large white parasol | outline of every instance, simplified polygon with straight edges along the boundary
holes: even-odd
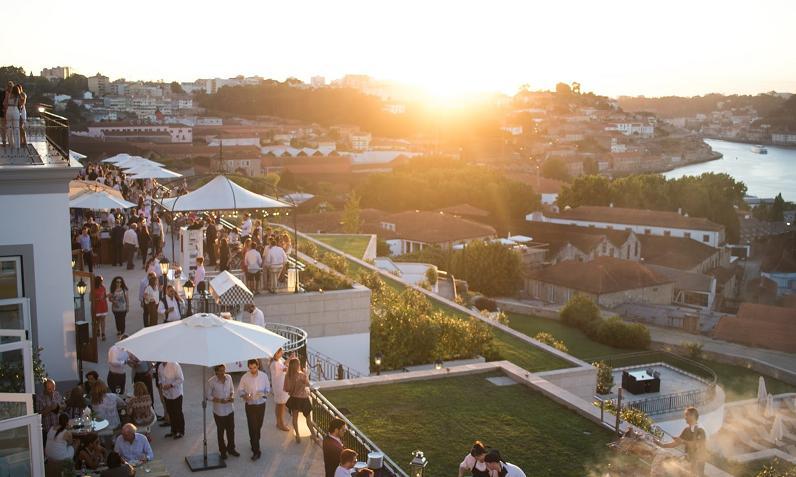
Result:
[[[110,194],[104,191],[96,191],[92,192],[86,192],[69,201],[69,208],[91,209],[93,210],[104,209],[128,208],[136,206],[135,204]]]
[[[170,179],[182,177],[182,174],[181,174],[156,166],[143,165],[138,167],[134,167],[126,171],[125,172],[130,179]]]
[[[185,195],[161,200],[163,207],[169,211],[178,212],[210,210],[228,210],[286,208],[292,207],[292,205],[270,197],[254,193],[242,187],[223,175],[219,175],[203,186]]]
[[[213,314],[200,313],[181,320],[144,328],[117,344],[140,359],[148,361],[175,362],[202,366],[203,374],[203,398],[206,384],[205,373],[206,367],[224,363],[273,356],[277,349],[285,346],[287,339],[262,327],[232,320],[225,320]],[[207,455],[206,412],[207,401],[203,399],[203,421],[204,442],[203,455],[186,457],[187,462],[193,471],[226,467],[218,454]]]

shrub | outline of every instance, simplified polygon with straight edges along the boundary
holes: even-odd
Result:
[[[479,296],[473,300],[473,305],[479,310],[485,310],[493,312],[497,311],[497,306],[496,302],[492,299],[483,296]]]
[[[352,288],[353,282],[349,279],[311,265],[307,265],[306,269],[301,272],[301,282],[305,291],[328,291],[346,289]]]
[[[555,338],[552,334],[545,332],[538,332],[533,338],[558,350],[567,353],[568,349],[564,342]]]
[[[600,311],[596,304],[588,297],[580,294],[575,294],[567,303],[561,311],[559,315],[563,323],[586,331],[587,326],[600,320]]]
[[[429,267],[426,271],[425,276],[425,280],[432,286],[436,285],[438,281],[438,272],[436,268],[434,267]]]
[[[390,249],[389,245],[385,240],[381,239],[377,239],[377,255],[378,257],[382,257],[389,256],[390,254]]]
[[[771,463],[764,466],[754,477],[796,477],[796,465],[781,460],[776,457]]]
[[[702,357],[703,345],[702,343],[698,342],[685,341],[680,344],[685,350],[688,357],[692,359],[698,359]]]
[[[602,361],[592,363],[597,369],[597,379],[596,392],[599,394],[609,394],[614,384],[613,373],[613,368]]]
[[[317,259],[318,255],[318,249],[315,243],[311,242],[308,240],[300,240],[298,246],[298,250],[302,253],[309,256]]]
[[[643,411],[632,407],[623,407],[620,414],[620,419],[641,429],[659,438],[663,437],[663,432],[659,427],[655,426],[654,420],[647,414]],[[611,414],[616,415],[616,407],[613,401],[605,401],[605,410]],[[594,405],[599,407],[599,403],[595,401]]]
[[[627,323],[618,317],[612,317],[608,319],[596,322],[584,330],[589,337],[603,344],[619,348],[634,349],[645,349],[649,347],[651,340],[650,334],[648,328],[642,324],[634,323]]]
[[[509,327],[509,319],[508,315],[504,312],[500,311],[495,312],[491,312],[487,310],[480,310],[480,315],[484,318]]]
[[[332,252],[322,252],[319,261],[330,267],[340,273],[346,275],[348,272],[348,261],[342,256]]]

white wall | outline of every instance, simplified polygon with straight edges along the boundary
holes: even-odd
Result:
[[[44,194],[12,194],[0,196],[0,223],[4,224],[0,229],[0,245],[33,245],[35,284],[35,315],[31,315],[31,321],[36,323],[38,346],[43,347],[41,356],[49,375],[56,380],[75,380],[77,376],[75,348],[73,290],[72,286],[70,230],[67,192]]]
[[[370,333],[360,333],[356,334],[310,338],[308,340],[308,347],[325,355],[347,366],[353,370],[367,375],[369,374],[370,352]]]

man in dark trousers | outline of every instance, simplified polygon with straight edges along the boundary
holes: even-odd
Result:
[[[322,444],[325,472],[325,477],[334,477],[336,470],[340,463],[340,457],[344,447],[341,440],[346,430],[346,424],[342,419],[336,418],[330,422],[327,430],[329,434],[323,440]]]
[[[685,449],[686,456],[691,473],[695,477],[703,477],[706,460],[706,434],[703,428],[699,427],[698,422],[699,414],[697,409],[693,407],[689,407],[684,411],[684,416],[687,426],[678,437],[676,437],[669,443],[657,443],[664,448],[673,448],[683,445]]]
[[[125,229],[122,225],[121,221],[117,221],[111,231],[112,253],[112,266],[120,266],[124,263],[123,246],[123,240]]]
[[[207,220],[207,227],[205,233],[206,240],[205,243],[204,250],[209,259],[209,266],[215,266],[216,262],[215,243],[216,245],[217,234],[216,223],[214,218],[211,214]]]

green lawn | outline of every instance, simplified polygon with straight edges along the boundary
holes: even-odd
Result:
[[[551,333],[555,337],[564,341],[572,355],[584,359],[625,354],[633,351],[611,347],[595,342],[578,329],[569,327],[558,321],[536,316],[515,314],[509,314],[511,327],[531,337],[542,331]],[[716,373],[719,385],[725,390],[728,402],[756,397],[759,373],[747,368],[722,363],[710,360],[699,359],[698,362],[710,368]],[[789,392],[796,392],[796,387],[771,377],[765,376],[768,391],[775,394]],[[681,363],[671,362],[673,366],[683,367]],[[634,364],[632,359],[623,365],[629,365]],[[699,374],[698,370],[685,369]],[[644,358],[638,363],[643,364]]]
[[[501,376],[500,372],[474,375],[332,391],[322,393],[336,406],[350,410],[348,418],[398,464],[406,469],[413,450],[422,449],[429,460],[427,475],[433,477],[457,475],[458,465],[476,439],[482,440],[486,445],[498,448],[508,461],[520,466],[530,476],[585,476],[588,469],[608,456],[606,445],[612,438],[612,433],[522,385],[496,386],[485,380],[489,376]]]
[[[307,234],[311,237],[355,257],[362,259],[370,241],[370,235],[347,235],[311,234]]]

